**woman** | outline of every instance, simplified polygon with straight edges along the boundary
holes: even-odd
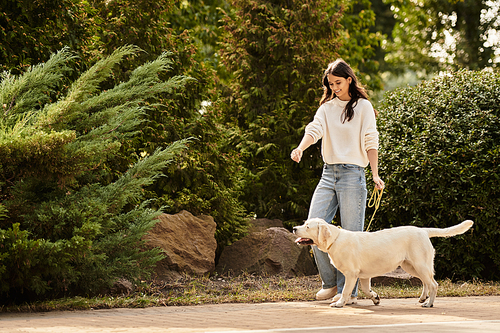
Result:
[[[322,156],[325,163],[322,176],[312,197],[308,218],[321,218],[328,222],[332,221],[337,211],[340,211],[341,228],[353,231],[363,231],[367,193],[364,167],[370,164],[375,186],[379,189],[384,189],[384,183],[378,175],[378,133],[376,127],[376,113],[368,99],[366,92],[360,85],[352,69],[345,61],[339,59],[329,65],[323,76],[324,93],[313,121],[306,126],[305,133],[298,147],[291,152],[291,159],[299,163],[306,148],[322,139]],[[342,273],[333,267],[326,253],[313,246],[313,252],[322,282],[322,288],[316,295],[316,300],[325,300],[333,297],[333,303],[339,299],[344,286],[345,279]],[[357,300],[357,283],[356,285],[347,304],[355,304]]]

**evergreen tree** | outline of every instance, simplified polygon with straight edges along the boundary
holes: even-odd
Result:
[[[364,84],[369,91],[380,91],[382,88],[381,74],[379,70],[381,65],[384,65],[383,57],[380,56],[380,44],[383,38],[382,32],[376,24],[376,14],[370,0],[346,0],[332,2],[330,11],[336,12],[342,9],[342,15],[339,22],[341,26],[340,35],[342,39],[338,51],[340,57],[347,61],[355,71],[362,84]]]
[[[220,63],[220,59],[218,43],[220,42],[222,31],[221,27],[224,16],[222,9],[229,10],[229,3],[225,0],[186,0],[179,3],[169,16],[168,19],[172,28],[179,34],[188,30],[198,50],[194,56],[202,61],[211,65],[218,70],[218,77],[225,77],[224,68]]]
[[[69,294],[98,292],[119,277],[126,277],[133,280],[146,276],[161,257],[159,250],[141,251],[142,237],[154,224],[161,210],[155,208],[150,201],[144,201],[144,188],[152,184],[188,143],[184,140],[175,142],[166,148],[159,148],[146,157],[123,155],[123,149],[139,134],[138,129],[147,121],[146,112],[156,101],[159,95],[182,89],[190,79],[182,76],[174,76],[162,81],[159,76],[167,73],[171,62],[167,53],[133,70],[127,80],[107,90],[100,88],[112,75],[118,64],[125,58],[134,56],[140,49],[126,45],[99,61],[74,82],[65,82],[68,65],[74,57],[66,48],[54,55],[44,64],[33,66],[22,75],[2,74],[0,86],[0,156],[0,260],[1,302],[19,301],[36,297],[48,297]],[[68,90],[60,90],[61,82],[69,83]],[[53,102],[49,96],[55,94],[59,98]]]
[[[227,32],[221,52],[222,59],[234,77],[229,86],[226,102],[225,121],[236,124],[242,131],[233,137],[234,144],[241,152],[249,171],[244,196],[248,211],[254,212],[259,216],[265,216],[287,220],[304,218],[307,214],[308,203],[322,166],[318,145],[312,148],[300,164],[295,166],[289,156],[290,152],[299,142],[306,124],[311,121],[317,108],[321,92],[321,76],[324,67],[338,56],[339,40],[338,30],[340,13],[332,16],[328,12],[329,2],[321,0],[275,1],[258,0],[233,0],[234,12],[226,13],[225,28]]]
[[[51,54],[65,46],[78,50],[96,35],[98,24],[91,14],[93,10],[87,1],[73,0],[2,0],[0,7],[0,70],[9,70],[17,74],[35,64],[47,61]]]

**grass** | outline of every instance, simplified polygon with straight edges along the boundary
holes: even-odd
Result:
[[[32,312],[70,310],[80,310],[122,308],[139,308],[161,306],[182,306],[206,304],[237,303],[253,303],[287,301],[313,301],[315,294],[321,287],[321,282],[319,276],[311,276],[288,278],[276,276],[266,277],[247,275],[236,277],[223,277],[219,276],[194,278],[186,276],[174,282],[155,282],[145,283],[129,295],[108,295],[88,298],[80,297],[66,298],[7,307],[0,307],[0,312]],[[484,282],[476,281],[457,283],[447,280],[439,281],[438,297],[465,296],[500,296],[500,282]],[[374,286],[373,289],[383,298],[416,298],[420,296],[422,286],[413,286],[409,283],[399,282],[388,286]],[[360,299],[365,296],[360,291]]]

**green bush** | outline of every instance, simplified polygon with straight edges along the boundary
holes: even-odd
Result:
[[[158,148],[142,159],[136,154],[124,154],[124,148],[139,135],[138,129],[147,121],[146,112],[159,96],[182,88],[190,79],[186,77],[174,76],[162,81],[159,74],[165,75],[171,62],[167,53],[133,70],[126,81],[105,90],[100,86],[113,75],[113,71],[124,58],[132,56],[140,50],[133,46],[125,46],[99,61],[74,82],[67,82],[64,77],[73,56],[66,48],[54,55],[44,64],[33,66],[20,76],[3,73],[0,84],[0,192],[0,299],[2,303],[66,295],[96,293],[109,286],[118,278],[123,277],[135,280],[148,276],[157,261],[161,259],[160,249],[142,250],[142,236],[153,227],[161,211],[145,198],[145,188],[151,185],[186,147],[186,140],[174,142],[166,148]],[[62,82],[68,84],[69,88],[58,90]],[[58,95],[56,102],[49,99],[50,95]]]
[[[379,130],[381,134],[380,171],[387,185],[382,205],[375,221],[375,228],[411,225],[442,228],[454,225],[468,218],[475,222],[474,228],[463,235],[445,239],[432,239],[436,249],[435,267],[437,276],[468,280],[474,278],[500,280],[500,254],[498,250],[500,235],[498,212],[500,205],[500,75],[496,72],[481,72],[462,71],[441,76],[414,87],[396,90],[385,95],[378,121]]]

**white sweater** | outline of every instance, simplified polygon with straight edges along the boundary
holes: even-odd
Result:
[[[346,121],[342,124],[342,113],[348,102],[336,98],[321,105],[317,111],[313,121],[306,125],[305,134],[313,137],[315,143],[322,138],[322,154],[324,162],[328,164],[354,164],[365,168],[369,163],[367,151],[371,149],[378,149],[378,145],[379,141],[374,110],[370,102],[366,99],[360,98],[354,108],[354,116],[351,121]]]

